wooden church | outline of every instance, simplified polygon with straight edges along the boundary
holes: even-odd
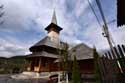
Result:
[[[59,25],[58,27],[57,22],[55,10],[52,17],[52,19],[51,23],[44,29],[48,32],[47,36],[46,36],[41,40],[37,43],[28,49],[33,53],[29,55],[27,55],[26,59],[28,63],[27,67],[27,71],[34,72],[51,72],[58,71],[58,63],[54,62],[59,58],[59,52],[57,51],[61,50],[59,46],[60,45],[62,45],[63,46],[67,44],[64,42],[60,41],[59,37],[61,29],[62,30],[63,30]],[[93,81],[93,75],[94,71],[93,73],[94,68],[93,57],[93,52],[92,48],[91,48],[84,44],[80,44],[78,45],[77,45],[71,49],[69,51],[73,54],[71,55],[76,55],[77,58],[79,63],[80,68],[80,72],[84,74],[81,76],[85,79],[82,80],[88,80],[88,82],[89,83],[89,81]]]
[[[26,59],[29,63],[28,67],[27,68],[28,71],[43,72],[52,71],[56,71],[57,69],[57,65],[55,65],[54,61],[58,58],[59,54],[58,56],[59,44],[63,44],[61,45],[65,44],[65,43],[59,40],[59,36],[60,32],[62,29],[61,27],[57,25],[56,15],[54,11],[51,23],[44,29],[48,32],[47,36],[34,45],[29,49],[32,53],[33,54],[28,55]]]

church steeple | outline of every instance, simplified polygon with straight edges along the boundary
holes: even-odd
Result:
[[[52,16],[52,18],[51,23],[44,29],[48,31],[48,36],[50,37],[54,37],[58,38],[59,34],[62,29],[62,28],[57,25],[57,21],[55,9]]]
[[[57,24],[56,13],[54,9],[52,20],[51,23]]]

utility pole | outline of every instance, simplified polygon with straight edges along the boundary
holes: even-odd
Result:
[[[115,61],[116,67],[118,66],[120,68],[122,67],[119,65],[119,61],[118,61],[116,56],[117,56],[113,47],[113,43],[112,40],[114,39],[112,39],[108,29],[108,27],[104,14],[99,0],[96,0],[97,5],[99,9],[100,13],[102,17],[103,23],[104,21],[103,29],[104,31],[103,36],[106,37],[110,48],[112,51],[112,55]],[[121,71],[120,73],[122,73]]]
[[[103,33],[104,37],[106,37],[108,42],[111,49],[113,49],[113,44],[112,44],[109,32],[108,28],[105,17],[103,13],[101,5],[99,0],[96,0],[97,5],[99,9],[101,15],[104,23],[103,27],[104,33],[104,35]],[[113,54],[114,59],[116,59],[116,56]]]

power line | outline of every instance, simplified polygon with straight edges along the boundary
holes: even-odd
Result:
[[[106,35],[106,37],[111,48],[113,48],[113,47],[110,36],[108,28],[104,14],[99,0],[96,0],[97,5],[99,9],[100,13],[101,14],[104,25],[103,24],[104,32]]]
[[[96,14],[94,9],[91,4],[89,0],[88,1],[89,5],[93,13],[94,14],[99,25],[102,27],[102,26]]]
[[[102,8],[99,0],[96,0],[97,5],[100,11],[101,17],[102,15],[102,19],[105,25],[107,26],[106,21]]]
[[[106,23],[109,24],[113,23],[117,21],[118,20],[114,19]]]
[[[96,0],[97,5],[99,9],[100,13],[101,14],[104,25],[103,24],[104,32],[105,33],[109,44],[112,49],[113,46],[111,40],[113,40],[110,35],[109,32],[106,20],[102,9],[101,4],[99,0]]]
[[[113,20],[108,23],[106,23],[105,17],[102,10],[100,3],[98,1],[98,4],[97,4],[101,10],[101,13],[104,24],[109,24],[116,21],[116,19]],[[98,23],[100,26],[101,28],[102,26],[98,18],[98,16],[97,16],[95,11],[89,0],[88,1],[89,5],[92,11],[96,18]],[[107,33],[110,33],[108,31],[105,26],[104,28],[103,26],[103,33],[102,33],[104,37],[107,37]],[[110,34],[109,34],[110,38],[110,42],[111,40],[114,45],[115,45],[115,44]]]

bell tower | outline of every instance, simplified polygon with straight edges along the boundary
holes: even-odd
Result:
[[[51,22],[45,29],[48,33],[48,35],[50,38],[59,39],[59,34],[62,29],[62,28],[57,25],[56,13],[55,10],[54,10]]]

